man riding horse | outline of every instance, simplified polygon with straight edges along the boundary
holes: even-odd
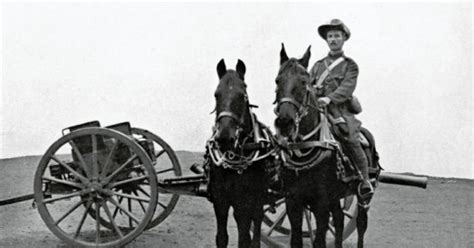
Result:
[[[359,186],[359,191],[362,199],[367,200],[372,196],[374,190],[369,181],[368,168],[368,161],[362,147],[359,139],[361,122],[354,116],[361,111],[360,105],[356,99],[352,95],[356,87],[358,74],[358,67],[354,60],[345,56],[342,48],[344,44],[350,37],[350,32],[347,26],[341,21],[337,19],[332,19],[330,23],[319,26],[318,31],[319,35],[327,42],[330,50],[328,55],[314,64],[310,72],[310,79],[313,85],[317,90],[318,98],[319,103],[327,107],[333,127],[336,138],[342,145],[345,152],[361,172],[363,179]]]

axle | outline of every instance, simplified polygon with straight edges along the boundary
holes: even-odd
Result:
[[[199,196],[204,197],[208,197],[207,186],[207,178],[203,175],[199,175],[197,176],[188,176],[173,178],[168,178],[163,180],[159,180],[158,185],[158,189],[160,193],[166,193],[184,195]]]
[[[392,184],[411,186],[419,187],[422,188],[426,188],[427,184],[428,178],[424,176],[413,176],[395,173],[392,173],[381,171],[379,176],[378,178],[379,182],[383,183]]]

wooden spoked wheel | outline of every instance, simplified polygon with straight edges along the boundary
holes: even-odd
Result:
[[[137,139],[145,139],[153,142],[151,154],[154,154],[154,158],[152,158],[152,163],[155,169],[158,179],[179,177],[182,173],[178,158],[175,153],[165,141],[150,131],[138,128],[132,128],[132,134]],[[147,225],[146,230],[156,226],[166,219],[175,207],[179,199],[179,194],[160,194],[158,198],[158,204],[154,215],[151,222]],[[160,192],[160,188],[158,188],[158,192]]]
[[[261,241],[272,247],[290,247],[290,241],[291,229],[286,210],[285,199],[283,198],[276,201],[276,212],[271,214],[269,206],[264,207],[265,214],[262,227],[261,236]],[[343,240],[350,236],[352,232],[356,229],[357,205],[357,199],[353,194],[341,199],[341,204],[345,216],[344,225]],[[303,216],[303,235],[304,243],[311,244],[314,240],[314,236],[316,229],[316,222],[311,212],[305,208]],[[331,215],[329,223],[329,230],[327,234],[326,241],[328,247],[334,247],[335,231]]]
[[[158,179],[165,178],[173,178],[182,175],[179,161],[175,153],[165,141],[150,131],[138,128],[131,128],[133,139],[137,142],[142,142],[142,145],[148,149],[147,154],[152,157],[151,160]],[[158,186],[158,200],[156,209],[152,219],[145,229],[148,230],[158,225],[166,219],[171,213],[175,207],[179,199],[179,194],[159,194],[160,190]],[[101,223],[106,227],[113,231],[113,225],[105,219],[101,219]],[[135,194],[140,193],[147,194],[142,187],[129,193]],[[122,199],[121,196],[118,200],[119,202],[126,201],[127,207],[131,199]],[[130,211],[140,211],[139,206],[135,206],[135,210],[132,205]],[[91,208],[91,213],[95,210]],[[93,213],[91,216],[94,217]]]
[[[133,139],[117,131],[104,128],[93,127],[80,129],[72,132],[60,138],[49,148],[41,159],[35,175],[34,186],[35,199],[40,215],[50,230],[57,236],[71,246],[92,247],[119,247],[125,245],[141,234],[152,219],[158,200],[156,172],[148,155]]]

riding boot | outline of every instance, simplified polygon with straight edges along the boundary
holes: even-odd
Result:
[[[347,151],[354,165],[358,168],[362,175],[363,179],[359,186],[359,196],[365,201],[370,200],[374,192],[374,190],[369,180],[368,169],[368,161],[366,156],[359,142],[350,143],[346,144]]]

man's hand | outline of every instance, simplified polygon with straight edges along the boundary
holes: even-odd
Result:
[[[330,105],[331,99],[327,97],[322,97],[318,99],[318,103],[322,106],[327,106],[329,103]]]

